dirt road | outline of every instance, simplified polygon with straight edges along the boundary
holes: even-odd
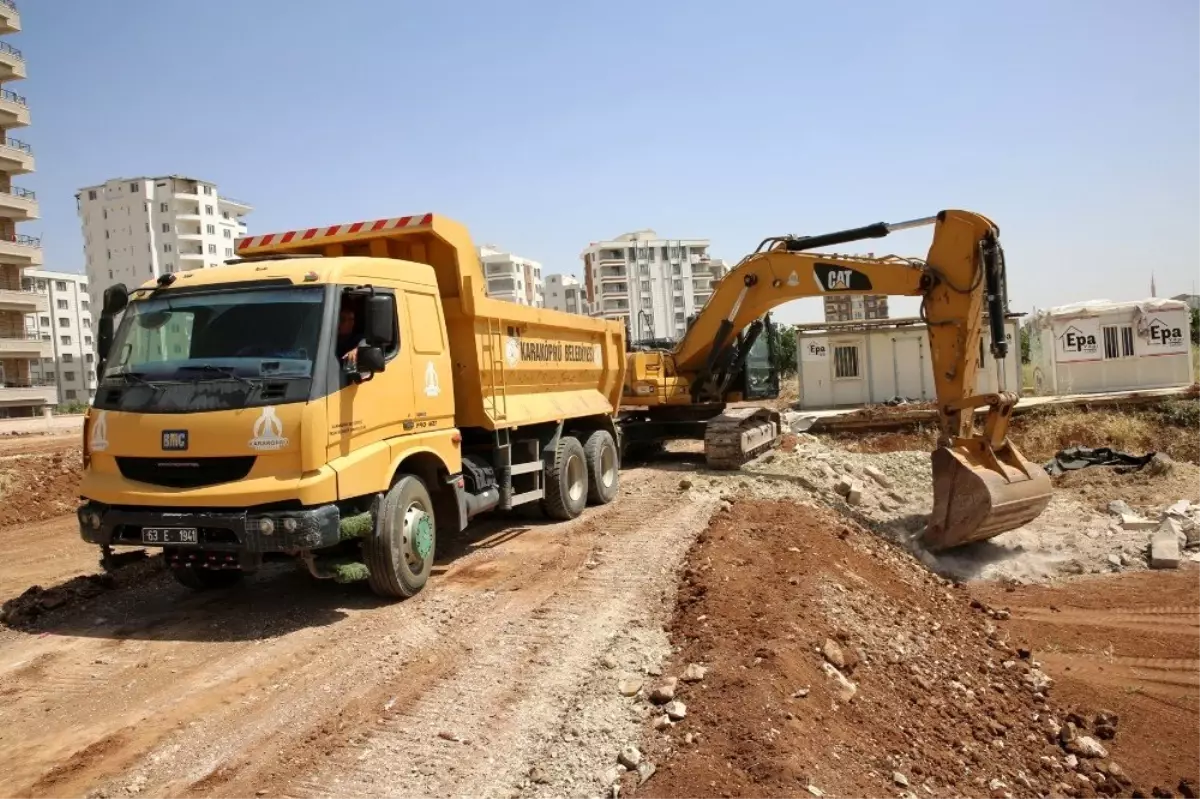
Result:
[[[607,754],[639,721],[614,690],[593,680],[601,655],[642,667],[664,654],[662,581],[651,578],[671,571],[712,511],[713,499],[680,494],[675,476],[636,469],[625,473],[621,500],[565,525],[490,523],[445,558],[428,590],[411,602],[382,604],[362,588],[320,584],[289,567],[263,573],[235,591],[195,596],[155,571],[129,589],[113,591],[39,619],[32,631],[3,630],[0,640],[0,795],[254,795],[378,795],[383,784],[414,794],[501,795],[528,781],[531,768],[539,766],[526,794],[575,792],[580,775],[602,769],[607,759],[588,764],[588,751]],[[51,535],[67,534],[62,522],[45,527]],[[23,579],[8,571],[5,584]]]

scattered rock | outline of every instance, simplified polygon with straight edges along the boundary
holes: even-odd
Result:
[[[812,796],[820,798],[825,796],[824,792],[820,789],[814,785],[809,784],[806,789]]]
[[[1156,521],[1144,518],[1134,513],[1122,514],[1121,521],[1121,526],[1126,530],[1151,530],[1157,528],[1159,523]]]
[[[805,698],[809,695],[810,691],[809,687],[804,687],[798,689],[791,694],[791,698]]]
[[[1112,725],[1104,724],[1098,724],[1094,726],[1094,731],[1097,737],[1104,740],[1111,740],[1115,737],[1116,729]]]
[[[679,490],[684,491],[691,489],[693,485],[692,481],[687,479],[682,479],[679,483]]]
[[[1150,461],[1145,467],[1145,472],[1151,476],[1158,476],[1167,474],[1173,469],[1174,463],[1172,459],[1164,453],[1160,452],[1155,452]]]
[[[618,664],[617,660],[610,654],[606,654],[600,659],[600,664],[605,668],[611,670],[617,668]]]
[[[654,688],[650,694],[650,700],[656,704],[663,704],[671,701],[674,697],[677,686],[677,678],[673,677],[669,677],[662,683]]]
[[[620,750],[618,754],[618,763],[630,770],[636,769],[642,760],[642,754],[636,746],[632,745],[628,745]]]
[[[1093,721],[1094,725],[1104,725],[1116,727],[1120,718],[1117,713],[1106,709],[1102,709],[1096,713]]]
[[[639,786],[646,782],[656,771],[656,767],[648,760],[644,760],[637,766],[638,778],[638,784]]]
[[[1078,757],[1074,754],[1068,754],[1064,759],[1064,764],[1066,768],[1073,771],[1077,769],[1079,765]]]
[[[601,776],[601,780],[604,785],[611,785],[619,781],[621,777],[627,770],[623,765],[618,764],[605,770]]]
[[[1166,515],[1186,516],[1191,508],[1191,501],[1186,499],[1182,499],[1169,506],[1165,511]]]
[[[678,700],[674,700],[665,705],[663,708],[668,718],[672,721],[680,721],[686,717],[686,707],[684,703]]]
[[[666,715],[656,717],[652,725],[655,730],[663,730],[671,727],[672,723],[670,717]]]
[[[892,488],[893,482],[891,478],[879,469],[870,465],[866,465],[863,470],[864,474],[869,477],[884,488]]]
[[[862,488],[860,484],[854,481],[851,486],[851,487],[845,498],[847,503],[851,505],[859,505],[862,501]]]
[[[1164,524],[1163,528],[1157,531],[1151,538],[1150,551],[1150,567],[1154,569],[1177,569],[1181,561],[1181,556],[1178,537],[1174,531],[1169,525]]]
[[[703,680],[707,673],[707,668],[697,663],[691,663],[686,668],[681,678],[685,682],[698,682]]]
[[[1109,513],[1119,517],[1123,517],[1127,515],[1134,515],[1134,510],[1123,500],[1119,499],[1109,502],[1108,509]]]
[[[1187,778],[1182,778],[1178,784],[1177,788],[1181,795],[1187,799],[1196,799],[1197,795],[1197,786],[1193,781]]]
[[[1108,754],[1107,750],[1093,737],[1085,735],[1076,735],[1065,744],[1065,748],[1070,752],[1084,758],[1106,758]]]
[[[533,766],[528,774],[530,781],[536,784],[546,784],[549,782],[549,778],[539,766]]]
[[[848,496],[851,490],[854,486],[854,482],[849,476],[842,476],[835,484],[833,490],[839,495],[844,497]]]
[[[1110,761],[1107,764],[1107,773],[1121,785],[1126,786],[1131,785],[1131,780],[1123,769],[1117,763]]]
[[[888,492],[888,497],[897,503],[902,506],[908,502],[908,498],[903,494],[893,490]]]
[[[897,785],[903,787],[909,787],[909,782],[906,776],[902,773],[898,771],[894,771],[892,776],[893,782]]]
[[[1109,564],[1115,569],[1119,570],[1124,565],[1121,557],[1117,554],[1109,554],[1107,557]]]
[[[839,645],[831,639],[827,638],[824,642],[822,649],[822,654],[826,661],[840,669],[845,668],[846,662],[844,655]]]
[[[856,694],[857,690],[857,686],[849,680],[835,667],[827,662],[822,664],[824,670],[827,675],[835,684],[835,694],[840,701],[845,702],[851,701]]]
[[[626,677],[618,681],[618,691],[624,696],[628,697],[635,696],[641,690],[643,683],[642,679],[635,677]]]

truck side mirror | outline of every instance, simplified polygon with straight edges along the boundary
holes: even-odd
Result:
[[[126,309],[129,297],[127,288],[122,283],[117,283],[105,289],[103,293],[102,306],[102,315],[111,317],[118,315]]]
[[[395,300],[394,296],[385,294],[374,294],[366,298],[365,338],[370,345],[385,351],[393,348],[396,344],[396,321]]]
[[[97,362],[96,371],[98,379],[102,377],[113,340],[114,332],[114,317],[124,311],[128,304],[129,296],[126,288],[122,283],[117,283],[104,290],[102,300],[102,311],[98,324],[98,330],[96,346]]]
[[[386,361],[384,353],[379,347],[369,346],[363,346],[356,349],[356,368],[358,372],[371,374],[384,371],[386,366]]]

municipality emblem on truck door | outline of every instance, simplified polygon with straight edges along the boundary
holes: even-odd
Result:
[[[253,436],[248,443],[251,448],[258,451],[272,451],[286,448],[290,440],[283,436],[283,423],[278,417],[273,406],[263,407],[260,417],[255,422],[252,430]]]

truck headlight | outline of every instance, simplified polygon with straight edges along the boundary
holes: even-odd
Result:
[[[258,523],[259,531],[264,535],[271,535],[274,531],[274,522],[269,518],[261,518]]]

